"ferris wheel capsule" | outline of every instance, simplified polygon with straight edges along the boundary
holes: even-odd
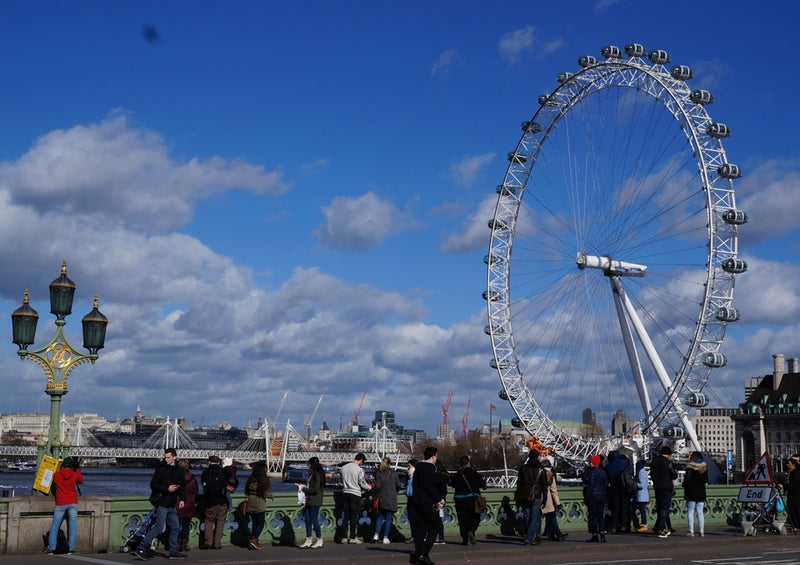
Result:
[[[509,228],[508,224],[503,220],[498,218],[494,218],[489,220],[487,224],[491,230],[508,230]]]
[[[689,98],[693,103],[705,106],[714,103],[714,98],[712,93],[706,90],[700,89],[691,91]]]
[[[707,406],[709,402],[705,394],[701,393],[688,393],[684,398],[684,402],[690,407],[696,408],[703,407]]]
[[[745,211],[734,209],[729,209],[722,213],[722,218],[725,223],[732,225],[741,225],[747,223],[749,219]]]
[[[729,137],[731,133],[729,128],[726,124],[722,123],[712,123],[707,127],[706,131],[711,138],[720,139]]]
[[[578,59],[578,63],[582,68],[586,68],[597,64],[598,61],[597,58],[591,55],[584,55]]]
[[[498,255],[494,254],[488,254],[483,257],[483,262],[488,265],[500,265],[504,263],[504,258]]]
[[[541,94],[537,99],[538,104],[541,106],[555,106],[557,103],[553,100],[549,94]]]
[[[511,423],[512,427],[518,428],[522,428],[523,426],[522,420],[516,417],[511,419]]]
[[[501,292],[494,290],[488,291],[483,291],[482,296],[484,300],[491,301],[499,301],[501,298]]]
[[[540,133],[542,130],[542,126],[535,122],[530,121],[526,121],[521,123],[521,128],[524,132],[533,133]]]
[[[652,64],[663,65],[667,64],[671,62],[671,58],[668,52],[664,50],[653,50],[648,53],[648,58]]]
[[[748,267],[747,263],[743,260],[739,259],[728,258],[721,263],[721,266],[724,271],[735,274],[739,274],[743,273],[747,271]]]
[[[644,56],[646,52],[645,48],[642,44],[633,43],[625,46],[624,50],[625,50],[626,55],[632,58],[636,57],[640,58]]]
[[[509,361],[504,359],[498,361],[492,358],[489,363],[490,367],[496,370],[501,369],[499,370],[504,370],[509,369],[511,365]]]
[[[496,190],[497,194],[504,196],[516,196],[518,192],[518,187],[512,185],[504,184],[500,184],[502,185],[497,185]]]
[[[503,400],[509,401],[510,400],[514,400],[518,397],[517,396],[512,394],[510,395],[503,389],[501,389],[498,394],[498,397]]]
[[[520,164],[524,164],[527,160],[527,156],[516,152],[509,152],[507,155],[507,160],[510,162],[516,162]]]
[[[735,164],[729,163],[724,163],[717,168],[718,174],[724,178],[730,179],[734,179],[742,177],[742,172],[739,166]]]
[[[685,437],[685,431],[683,427],[678,425],[672,425],[665,427],[662,431],[662,433],[665,437],[673,439],[681,439]]]
[[[737,308],[727,307],[721,307],[717,308],[714,315],[717,320],[725,322],[734,322],[740,320],[740,312]]]
[[[609,59],[618,59],[622,57],[621,51],[619,47],[613,45],[609,45],[602,48],[601,50],[601,54],[604,58]]]
[[[565,72],[559,73],[557,76],[557,81],[562,84],[570,80],[574,75],[575,74],[570,72],[566,71]]]
[[[713,368],[717,368],[724,367],[727,363],[727,358],[723,354],[708,352],[701,355],[701,360],[702,364],[708,367]]]
[[[677,80],[684,81],[691,79],[694,77],[693,73],[690,67],[683,65],[678,65],[671,68],[670,75]]]
[[[503,328],[502,327],[502,326],[495,325],[489,326],[491,325],[486,325],[484,328],[484,333],[487,335],[491,335],[492,333],[497,334],[501,334],[505,333]]]

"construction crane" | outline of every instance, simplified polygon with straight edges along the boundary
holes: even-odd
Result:
[[[468,398],[465,412],[460,423],[460,429],[462,437],[466,438],[467,434],[467,430],[469,413],[471,400],[471,395],[469,395]]]
[[[448,412],[451,404],[453,393],[454,392],[450,391],[447,396],[445,403],[442,407],[443,425],[443,434],[445,434],[449,431],[448,424]]]
[[[357,426],[359,421],[359,417],[367,392],[367,390],[365,390],[362,396],[361,401],[358,408],[353,414],[353,420],[355,425]]]
[[[286,400],[289,393],[288,389],[284,394],[281,401],[278,409],[276,413],[273,425],[273,429],[277,431],[278,419],[283,408]]]
[[[311,439],[313,421],[324,397],[324,395],[320,395],[315,407],[310,417],[307,418],[305,422],[306,434],[306,439],[309,440]]]

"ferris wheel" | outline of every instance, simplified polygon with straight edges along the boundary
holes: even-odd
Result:
[[[721,141],[731,133],[728,125],[711,120],[706,108],[715,101],[710,91],[687,86],[694,72],[686,65],[672,65],[668,52],[631,44],[624,47],[606,46],[598,56],[581,56],[576,71],[560,73],[554,90],[537,98],[539,107],[531,119],[522,123],[522,137],[508,157],[509,163],[489,225],[491,237],[487,256],[487,327],[493,352],[490,362],[502,382],[500,397],[508,401],[516,414],[515,423],[563,457],[577,462],[632,434],[647,440],[684,438],[700,449],[688,412],[709,403],[703,391],[712,370],[728,363],[720,351],[726,326],[741,317],[733,306],[734,278],[748,267],[738,255],[737,227],[747,222],[747,214],[736,208],[733,181],[742,175],[739,166],[728,161]]]

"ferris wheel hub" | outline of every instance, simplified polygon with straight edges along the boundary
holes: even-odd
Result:
[[[606,275],[623,276],[634,276],[641,277],[645,275],[647,266],[623,261],[613,260],[607,256],[598,256],[588,255],[582,251],[577,254],[576,262],[579,269],[590,268],[602,269]]]

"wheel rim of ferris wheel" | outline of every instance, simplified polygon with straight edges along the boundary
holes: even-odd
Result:
[[[728,163],[721,140],[730,133],[725,124],[713,122],[705,108],[714,97],[706,90],[691,90],[685,81],[693,74],[685,65],[668,69],[669,54],[633,44],[625,47],[626,56],[616,47],[604,47],[602,61],[590,56],[579,58],[580,71],[559,75],[559,86],[539,99],[540,107],[523,126],[523,133],[510,159],[489,226],[491,233],[487,263],[487,332],[492,344],[491,366],[497,371],[502,385],[500,396],[508,401],[524,429],[567,459],[578,462],[624,438],[595,437],[561,421],[570,407],[604,398],[610,407],[635,407],[636,423],[627,431],[649,443],[665,431],[685,429],[695,445],[700,447],[688,417],[688,408],[704,405],[703,391],[713,367],[723,366],[727,360],[719,353],[727,324],[738,319],[738,311],[732,307],[735,275],[747,269],[738,256],[738,226],[748,220],[736,207],[732,180],[741,175],[738,166]],[[635,391],[634,400],[624,400],[614,384],[626,394],[626,384]],[[617,335],[603,330],[614,326]],[[591,372],[595,380],[580,377]]]

